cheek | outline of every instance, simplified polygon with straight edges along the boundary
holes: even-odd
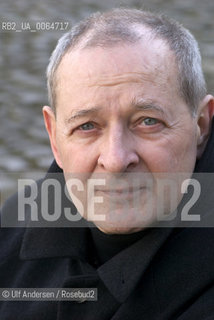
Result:
[[[196,159],[197,151],[197,141],[196,136],[193,131],[186,132],[184,135],[178,137],[178,138],[171,142],[171,146],[169,150],[171,150],[171,157],[174,162],[177,162],[177,166],[178,170],[185,172],[192,172],[194,168]]]
[[[96,161],[96,154],[90,149],[84,146],[79,146],[75,144],[74,145],[63,143],[65,144],[61,144],[60,149],[60,154],[62,162],[63,169],[65,172],[80,173],[86,173],[93,172],[94,170],[95,165]]]
[[[143,161],[146,165],[149,172],[164,172],[171,171],[170,168],[171,164],[169,151],[160,147],[154,148],[151,147],[149,151],[148,149],[147,152],[142,155]]]
[[[150,143],[146,146],[145,144],[141,153],[141,157],[144,162],[147,166],[150,172],[192,172],[194,168],[196,157],[196,142],[194,137],[186,139],[181,139],[178,137],[171,139],[168,137],[154,143]]]

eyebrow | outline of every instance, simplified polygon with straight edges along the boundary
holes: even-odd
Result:
[[[159,106],[157,103],[152,100],[148,100],[141,98],[134,98],[131,103],[136,109],[144,111],[150,110],[148,111],[156,111],[162,114],[163,115],[165,115],[165,111],[164,111],[163,107]]]
[[[103,107],[93,107],[89,109],[84,109],[78,110],[80,109],[74,110],[73,110],[72,114],[67,120],[66,118],[66,123],[69,124],[73,121],[83,117],[97,113],[103,109]]]
[[[164,115],[165,115],[165,113],[162,107],[158,105],[151,100],[146,100],[142,98],[134,98],[131,102],[131,106],[132,106],[138,110],[147,111],[147,110],[152,111],[156,111]],[[80,109],[82,110],[77,109],[73,110],[72,115],[67,119],[65,120],[66,124],[69,124],[78,119],[90,115],[96,114],[104,109],[104,107],[98,106],[100,107],[95,107],[84,109]]]

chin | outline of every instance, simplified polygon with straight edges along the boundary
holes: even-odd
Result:
[[[100,225],[95,223],[96,227],[101,231],[106,234],[130,234],[138,232],[143,230],[145,228],[131,228],[127,226],[127,227],[116,226],[106,225]]]

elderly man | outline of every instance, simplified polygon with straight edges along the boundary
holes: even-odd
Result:
[[[44,118],[55,160],[48,174],[63,173],[66,189],[86,226],[88,219],[90,227],[75,227],[75,222],[69,224],[70,228],[1,228],[1,266],[0,287],[5,288],[97,288],[97,301],[82,299],[75,301],[3,301],[0,306],[0,319],[9,319],[75,319],[95,320],[120,319],[182,319],[214,319],[214,233],[212,228],[178,228],[174,222],[168,228],[157,219],[164,216],[171,221],[173,212],[181,210],[183,181],[187,181],[195,172],[212,172],[214,168],[212,145],[213,141],[211,124],[214,111],[214,97],[206,94],[206,86],[201,67],[201,60],[197,43],[191,33],[176,22],[165,17],[142,11],[129,9],[116,9],[102,14],[98,13],[81,22],[61,38],[51,57],[47,72],[50,105],[43,108]],[[160,183],[162,176],[167,181],[172,181],[175,196],[171,202],[171,188],[164,190],[164,206],[160,205]],[[4,205],[2,215],[9,216],[19,209],[17,194]],[[203,201],[199,198],[198,209],[203,210]],[[88,180],[94,188],[89,192]],[[65,198],[62,207],[68,206]]]

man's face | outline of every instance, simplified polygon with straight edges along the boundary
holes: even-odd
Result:
[[[176,63],[173,55],[161,40],[155,40],[147,44],[143,42],[133,45],[122,45],[110,48],[89,48],[66,54],[59,66],[57,73],[57,104],[56,119],[50,110],[46,117],[46,121],[54,154],[58,164],[64,170],[66,181],[70,178],[69,173],[82,179],[85,189],[88,178],[106,179],[106,185],[95,185],[94,197],[103,197],[103,204],[95,203],[95,215],[105,215],[105,221],[96,221],[95,224],[103,231],[109,233],[126,233],[138,231],[153,222],[157,213],[158,181],[161,172],[167,178],[171,179],[172,173],[187,172],[190,176],[194,168],[197,151],[197,120],[191,114],[181,96],[178,89]],[[84,209],[83,215],[87,218],[87,205],[91,200],[87,198],[87,191],[76,191],[76,196],[82,202]],[[153,203],[153,211],[149,219],[143,224],[141,218],[146,216],[149,206],[149,198]],[[166,205],[166,212],[176,208],[180,200],[179,195],[173,208],[169,208],[169,199],[165,199]],[[126,210],[136,195],[140,199],[136,208],[132,205]],[[175,181],[179,190],[181,182],[178,174]],[[72,187],[68,183],[68,189]]]

